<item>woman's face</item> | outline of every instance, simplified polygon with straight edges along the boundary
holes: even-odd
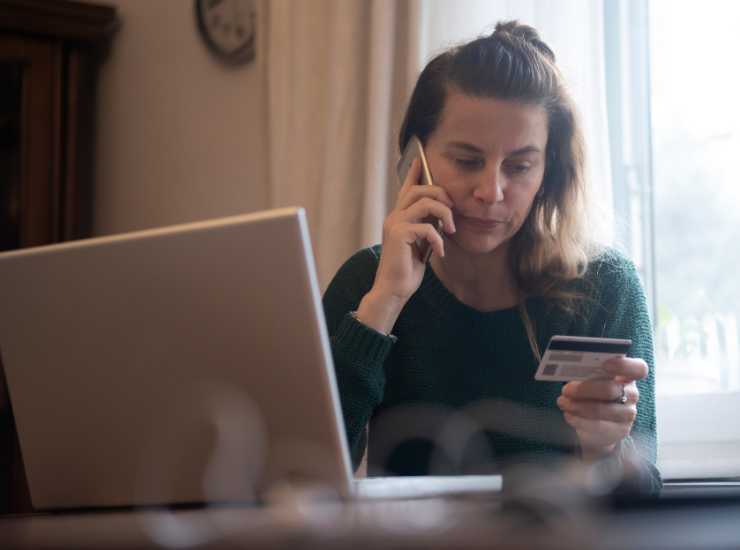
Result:
[[[475,97],[452,91],[448,95],[437,128],[428,138],[425,147],[434,183],[444,188],[452,200],[456,233],[446,236],[469,254],[487,254],[509,240],[520,228],[526,218],[543,179],[548,131],[547,113],[543,107],[514,101]]]

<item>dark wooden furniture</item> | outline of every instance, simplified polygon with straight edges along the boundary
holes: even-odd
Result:
[[[92,214],[95,127],[94,123],[97,70],[107,54],[112,37],[118,25],[116,10],[108,6],[62,0],[0,0],[0,251],[45,244],[89,236],[91,232]],[[27,491],[0,362],[0,511],[28,509]]]
[[[104,56],[117,23],[116,13],[113,8],[84,3],[55,0],[1,0],[0,5],[0,176],[2,180],[0,224],[2,228],[1,247],[7,249],[56,242],[90,235],[91,215],[96,70]]]

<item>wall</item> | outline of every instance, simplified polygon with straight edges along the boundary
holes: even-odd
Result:
[[[256,61],[236,69],[223,66],[210,55],[198,35],[192,0],[107,0],[117,7],[122,25],[114,40],[110,56],[102,67],[99,83],[94,233],[101,235],[264,209],[268,203],[265,80],[260,49]],[[265,27],[260,22],[258,33]]]

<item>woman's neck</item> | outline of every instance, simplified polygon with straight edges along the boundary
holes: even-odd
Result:
[[[445,258],[434,255],[431,260],[431,266],[439,279],[454,296],[463,303],[480,311],[491,311],[513,307],[520,303],[522,296],[515,283],[508,259],[508,241],[486,255],[472,255],[460,249],[448,238],[445,243]]]

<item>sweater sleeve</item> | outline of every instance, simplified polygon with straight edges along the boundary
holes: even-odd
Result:
[[[367,444],[366,427],[373,412],[383,399],[385,382],[384,363],[396,338],[381,334],[356,320],[352,314],[358,307],[361,300],[372,286],[378,263],[378,249],[363,249],[355,254],[340,268],[324,294],[323,303],[327,324],[348,442],[354,469],[359,466]]]
[[[643,359],[648,366],[648,377],[637,382],[640,397],[637,407],[637,415],[631,431],[631,435],[621,448],[620,455],[628,451],[639,464],[637,475],[641,492],[656,493],[662,485],[659,472],[655,466],[657,454],[655,397],[655,368],[652,325],[649,316],[646,297],[639,276],[634,265],[629,259],[614,251],[609,251],[597,269],[597,284],[600,289],[600,300],[601,310],[594,320],[598,325],[594,327],[607,337],[632,339],[632,345],[628,356]]]

